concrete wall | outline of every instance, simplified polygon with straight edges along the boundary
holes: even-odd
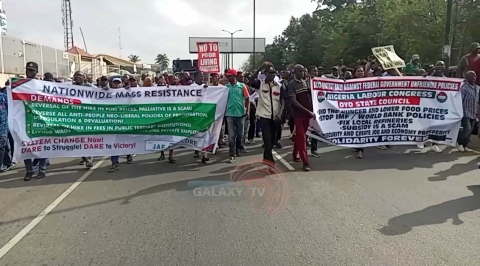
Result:
[[[4,57],[1,57],[0,72],[2,74],[17,75],[24,75],[26,62],[34,61],[39,65],[39,75],[43,76],[44,73],[48,72],[52,73],[54,77],[71,77],[75,71],[80,70],[80,63],[75,61],[75,57],[76,55],[63,52],[63,50],[53,48],[34,43],[7,35],[1,35],[0,51]],[[71,64],[75,62],[74,66]]]

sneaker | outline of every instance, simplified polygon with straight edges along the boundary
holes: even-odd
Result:
[[[1,172],[6,172],[10,170],[12,166],[2,166],[0,169]]]
[[[282,149],[282,145],[279,143],[277,143],[273,145],[273,147],[278,149]]]
[[[27,172],[24,177],[24,181],[30,181],[32,178],[34,174],[34,172]]]
[[[229,161],[228,159],[228,163],[234,163],[236,159],[235,156],[230,156]]]
[[[457,143],[457,147],[458,151],[463,152],[465,152],[465,149],[462,145],[458,144]]]
[[[108,172],[114,172],[118,170],[119,168],[118,164],[112,164],[110,168],[109,167]]]
[[[93,167],[93,163],[92,160],[88,159],[87,159],[85,163],[86,167],[88,168],[92,168]]]
[[[383,150],[387,150],[387,147],[383,145],[379,145],[381,146],[377,146],[378,149]]]
[[[255,141],[252,139],[246,141],[248,142],[246,143],[251,144],[255,144]]]
[[[308,172],[311,170],[309,166],[310,165],[304,165],[303,167],[303,171]]]
[[[133,156],[131,155],[127,155],[127,164],[132,164],[133,162]]]
[[[464,150],[467,152],[472,152],[473,150],[467,147],[464,147]]]
[[[440,153],[443,151],[436,145],[432,145],[431,147],[431,151],[432,150],[435,152]]]
[[[46,175],[45,172],[40,172],[36,175],[36,179],[41,179],[45,178]]]
[[[85,160],[82,158],[78,165],[84,165],[85,164]]]
[[[317,157],[317,158],[321,157],[321,154],[317,151],[312,151],[311,154],[313,157]]]
[[[417,147],[420,149],[424,149],[425,146],[424,143],[417,143]]]

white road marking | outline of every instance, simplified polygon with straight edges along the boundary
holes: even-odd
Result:
[[[23,229],[6,244],[0,249],[0,260],[20,241],[31,231],[54,209],[70,194],[87,178],[93,173],[93,171],[103,164],[108,157],[104,157],[99,161],[83,175],[65,191],[53,202],[35,218]]]
[[[292,171],[295,170],[293,166],[289,163],[281,156],[276,152],[277,151],[272,150],[272,154],[284,165],[286,166],[288,170]]]
[[[12,181],[22,179],[24,178],[22,177],[18,178],[14,178],[2,180],[0,180],[0,183],[3,183]]]

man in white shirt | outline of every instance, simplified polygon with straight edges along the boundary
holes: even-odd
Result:
[[[190,86],[198,87],[202,87],[205,89],[209,86],[204,83],[205,76],[203,72],[201,71],[197,71],[194,75],[194,84],[193,82]],[[205,163],[209,161],[208,155],[207,151],[203,152],[202,159],[201,158],[202,163]],[[200,157],[200,151],[196,150],[194,154],[195,159]]]

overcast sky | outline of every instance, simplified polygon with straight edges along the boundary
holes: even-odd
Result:
[[[157,54],[164,53],[171,59],[195,59],[196,55],[189,54],[188,43],[189,37],[229,37],[222,29],[233,31],[243,28],[243,32],[236,33],[234,37],[253,37],[253,0],[238,0],[234,1],[216,0],[71,0],[74,25],[74,41],[76,46],[85,49],[79,28],[83,30],[88,50],[92,54],[104,53],[120,57],[118,26],[121,30],[122,58],[126,59],[131,54],[139,55],[142,63],[153,63]],[[8,34],[32,42],[60,49],[64,48],[61,4],[62,0],[1,0],[7,16]],[[280,34],[287,25],[292,15],[298,17],[305,13],[311,13],[317,5],[310,0],[257,0],[256,5],[256,36],[266,38],[267,44],[272,42],[274,36]],[[236,55],[234,61],[236,68],[248,57],[245,55]]]

